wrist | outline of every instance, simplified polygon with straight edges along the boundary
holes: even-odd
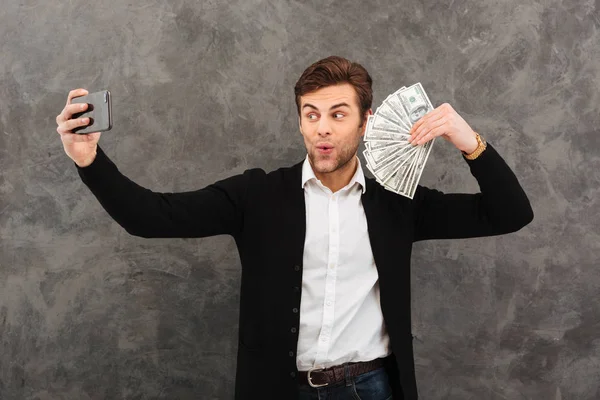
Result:
[[[465,151],[461,152],[465,158],[469,160],[473,160],[479,157],[481,154],[486,149],[487,145],[486,141],[477,133],[475,131],[475,140],[477,144],[474,149],[469,146]]]
[[[460,148],[459,149],[462,153],[466,154],[470,154],[477,150],[479,143],[477,136],[478,134],[474,131],[466,143]]]
[[[93,155],[81,161],[75,161],[74,159],[75,164],[81,168],[83,168],[88,166],[92,164],[96,157],[97,153],[96,150]]]

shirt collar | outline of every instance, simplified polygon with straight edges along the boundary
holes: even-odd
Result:
[[[363,195],[366,191],[365,178],[361,163],[359,158],[355,156],[358,164],[355,173],[348,184],[343,188],[348,188],[352,187],[357,182],[361,187]],[[317,182],[321,183],[317,178],[313,170],[307,155],[302,167],[302,177],[301,186],[303,190],[307,182],[313,179]]]

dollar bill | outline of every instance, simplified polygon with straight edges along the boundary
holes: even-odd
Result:
[[[415,170],[417,163],[421,156],[422,152],[422,147],[418,147],[418,150],[407,170],[406,170],[403,178],[402,179],[398,188],[398,193],[401,194],[406,195],[406,187],[409,185]]]
[[[422,145],[416,146],[408,142],[410,129],[414,124],[427,113],[434,109],[420,82],[411,86],[400,88],[388,96],[377,109],[374,115],[369,116],[364,136],[365,146],[364,155],[367,167],[373,174],[376,180],[387,189],[405,197],[413,198],[432,148],[434,139]]]
[[[395,92],[389,96],[384,101],[384,103],[388,104],[394,111],[402,122],[404,127],[409,131],[412,125],[403,107],[398,95],[401,91],[406,89],[406,87],[402,87],[402,88]]]
[[[400,145],[395,146],[389,146],[374,152],[368,152],[365,156],[365,158],[372,167],[376,167],[387,159],[394,157],[396,153],[401,151]]]
[[[428,112],[434,108],[426,94],[420,83],[418,83],[400,91],[396,95],[400,102],[404,111],[406,114],[412,126],[415,123]]]
[[[406,150],[404,146],[399,148],[397,148],[390,152],[381,154],[376,161],[372,165],[377,168],[381,168],[385,167],[389,163],[391,163],[397,160],[403,160],[408,159],[414,156],[410,150]]]
[[[405,145],[410,144],[407,139],[402,138],[401,140],[371,140],[365,142],[365,147],[370,151],[378,151],[385,148],[389,146],[401,145]]]
[[[406,146],[405,144],[401,143],[394,143],[389,145],[388,145],[378,148],[369,151],[371,157],[372,157],[377,160],[380,160],[386,157],[388,156],[386,155],[392,154],[397,150],[399,150]]]
[[[384,181],[383,184],[387,189],[400,194],[399,189],[402,181],[406,176],[407,172],[410,167],[411,163],[407,162],[401,163],[396,169],[389,177],[389,178]]]
[[[409,130],[408,130],[401,126],[387,119],[380,115],[374,114],[372,119],[373,119],[372,125],[372,129],[394,133],[409,134]]]
[[[417,188],[418,184],[431,150],[433,142],[433,140],[428,142],[423,145],[423,155],[419,161],[417,167],[416,171],[416,175],[413,179],[410,186],[406,190],[404,194],[406,197],[413,198]]]
[[[383,161],[377,166],[376,170],[381,170],[378,176],[384,184],[398,168],[403,165],[407,163],[411,165],[414,158],[420,150],[416,147],[410,150],[396,154],[396,157],[387,159]]]
[[[370,115],[367,119],[367,125],[365,130],[364,141],[379,141],[383,140],[394,141],[400,141],[407,140],[410,136],[406,133],[399,130],[397,126],[392,125],[392,123],[385,120],[378,116]],[[378,129],[374,126],[380,127]]]
[[[393,110],[392,106],[384,101],[380,107],[378,107],[375,114],[382,117],[398,126],[403,130],[408,132],[409,128],[405,124],[400,115]]]
[[[385,170],[385,175],[381,173],[381,183],[385,186],[392,186],[392,178],[396,176],[396,180],[405,177],[408,170],[412,164],[410,158],[409,158],[398,161],[394,164],[386,172]],[[394,182],[393,191],[397,192],[397,184]]]

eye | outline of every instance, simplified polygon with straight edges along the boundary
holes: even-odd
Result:
[[[334,115],[334,118],[339,119],[345,116],[344,115],[344,114],[340,112],[332,114]]]
[[[317,118],[317,115],[313,113],[309,114],[308,113],[307,117],[309,120],[313,120]]]

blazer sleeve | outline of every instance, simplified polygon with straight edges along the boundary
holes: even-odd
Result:
[[[446,239],[465,238],[498,235],[517,231],[533,220],[533,211],[526,195],[513,172],[493,147],[488,143],[487,149],[475,160],[465,160],[469,166],[472,174],[476,179],[480,187],[480,193],[474,194],[446,194],[439,191],[419,186],[415,194],[415,241],[431,239]]]
[[[88,166],[82,168],[76,165],[79,175],[84,183],[91,191],[111,217],[131,235],[147,238],[183,238],[204,237],[222,234],[229,234],[235,236],[242,230],[243,213],[248,188],[253,175],[262,170],[249,170],[244,173],[217,182],[199,190],[176,193],[162,193],[154,192],[139,185],[124,176],[98,145],[96,159]]]

